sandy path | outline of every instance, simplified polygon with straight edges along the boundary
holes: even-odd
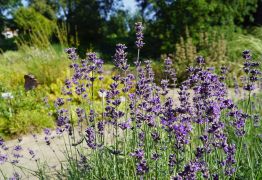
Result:
[[[37,170],[37,165],[36,161],[30,159],[30,155],[27,149],[32,149],[37,154],[36,157],[41,159],[41,162],[47,162],[51,170],[59,170],[59,161],[66,159],[64,155],[66,147],[69,148],[68,143],[69,137],[65,136],[57,138],[51,140],[51,145],[47,146],[44,140],[44,134],[37,134],[37,140],[31,135],[27,135],[23,136],[23,140],[19,143],[24,149],[20,152],[25,156],[21,160],[19,164],[20,165],[29,169],[33,170]],[[31,180],[38,179],[27,172],[23,175],[23,171],[13,167],[10,163],[6,163],[0,166],[1,170],[9,177],[11,176],[14,170],[20,172],[18,173],[22,175],[22,179],[29,179]],[[236,96],[233,89],[230,89],[228,93],[228,97],[234,100],[240,99],[245,97],[245,93],[243,91]],[[9,153],[11,154],[13,148],[18,144],[18,140],[11,140],[5,143],[9,148]],[[178,92],[177,94],[178,89],[174,89],[169,91],[168,95],[174,98],[175,102],[178,102]],[[110,130],[106,130],[107,138],[107,143],[110,143],[112,134],[112,130],[108,129]],[[0,180],[4,179],[0,173]],[[52,136],[56,134],[55,132],[52,132]]]
[[[50,146],[46,145],[44,138],[46,136],[43,134],[38,134],[37,137],[37,142],[35,139],[32,135],[29,135],[23,136],[22,140],[19,144],[17,140],[12,140],[7,142],[6,144],[9,148],[9,156],[12,157],[11,153],[16,145],[21,145],[23,149],[18,152],[24,156],[19,160],[19,165],[23,167],[25,167],[31,170],[37,170],[37,162],[34,160],[40,158],[41,162],[40,163],[45,161],[49,163],[47,164],[54,169],[56,164],[57,165],[59,161],[58,159],[65,159],[63,153],[65,149],[65,146],[63,138],[58,138],[51,140],[51,144]],[[22,175],[23,179],[37,179],[32,176],[32,174],[28,173],[23,174],[23,171],[11,165],[11,163],[5,163],[4,165],[0,166],[1,170],[10,177],[12,174],[14,170],[18,172]],[[35,159],[30,158],[32,157],[29,153],[29,149],[33,150],[36,155]]]

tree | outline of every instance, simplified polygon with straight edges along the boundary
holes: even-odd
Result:
[[[58,0],[28,0],[29,7],[30,7],[36,10],[36,11],[44,16],[50,20],[56,20],[57,18],[57,14],[59,10],[59,5],[57,1]]]
[[[6,15],[9,15],[11,11],[15,9],[16,8],[21,5],[21,0],[0,0],[0,31],[1,33],[5,25],[7,20]]]
[[[120,1],[114,0],[59,0],[59,4],[67,23],[69,35],[74,37],[76,43],[76,39],[77,33],[81,40],[82,39],[88,44],[93,44],[99,42],[103,37],[103,28],[106,24],[109,14],[111,14],[118,8],[116,8],[119,4]]]
[[[41,30],[41,31],[46,33],[45,35],[51,36],[49,35],[51,35],[53,31],[54,23],[36,11],[32,8],[29,7],[29,8],[22,7],[16,10],[13,14],[14,21],[20,30],[28,33],[29,32],[35,32]]]
[[[193,0],[195,1],[187,0],[137,0],[138,4],[143,12],[149,11],[152,17],[152,20],[148,20],[148,35],[156,41],[161,49],[161,53],[165,53],[174,51],[175,47],[175,43],[177,42],[181,35],[185,37],[187,35],[185,34],[187,27],[190,33],[195,39],[199,38],[197,36],[198,32],[208,31],[217,26],[234,31],[235,26],[241,26],[245,18],[250,17],[251,19],[252,13],[256,11],[257,5],[258,0]]]
[[[259,0],[258,5],[257,11],[254,13],[254,24],[256,25],[260,25],[261,27],[262,23],[262,0]]]
[[[146,19],[146,18],[150,13],[151,11],[152,13],[152,3],[150,3],[150,0],[136,0],[138,6],[140,11],[140,13],[142,17],[142,19]]]

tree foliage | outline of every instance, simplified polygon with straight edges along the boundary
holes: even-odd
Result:
[[[57,14],[59,10],[59,5],[57,1],[55,0],[29,0],[29,7],[30,7],[34,9],[39,13],[46,17],[47,18],[51,20],[56,20],[57,18]]]
[[[14,13],[14,19],[18,26],[23,30],[32,30],[40,24],[47,25],[48,30],[53,21],[65,24],[67,37],[67,43],[76,46],[80,43],[85,48],[95,48],[105,52],[112,52],[115,44],[119,42],[126,42],[131,52],[133,52],[134,43],[132,37],[134,37],[133,25],[135,21],[143,21],[145,28],[145,36],[150,47],[145,45],[143,54],[148,57],[160,57],[160,55],[176,51],[176,46],[182,36],[186,40],[188,35],[192,38],[192,42],[199,51],[200,43],[200,34],[204,32],[211,32],[215,31],[226,35],[225,39],[230,38],[232,33],[244,27],[252,26],[261,24],[260,13],[262,5],[262,0],[135,0],[137,4],[138,10],[135,14],[131,14],[128,10],[123,9],[123,0],[25,0],[27,6]],[[4,15],[7,12],[14,12],[13,10],[21,4],[21,0],[0,0],[0,21],[3,25]]]
[[[40,30],[45,30],[46,33],[50,35],[52,35],[51,34],[53,30],[53,22],[49,20],[32,8],[28,8],[20,7],[13,15],[14,21],[17,25],[20,30],[26,32],[32,32]]]
[[[234,31],[234,28],[241,25],[245,19],[253,20],[251,15],[256,11],[257,5],[258,0],[193,0],[195,1],[187,0],[156,0],[158,1],[150,0],[137,0],[139,6],[141,11],[145,12],[147,11],[149,15],[147,16],[150,27],[148,30],[150,31],[149,35],[156,40],[160,40],[159,45],[162,51],[163,52],[167,52],[175,49],[175,44],[178,40],[181,35],[185,37],[187,35],[185,34],[187,27],[190,33],[195,39],[198,33],[208,31],[216,26],[217,26]]]
[[[0,0],[0,32],[2,31],[5,25],[6,21],[7,20],[6,15],[9,15],[12,10],[13,10],[20,5],[21,5],[21,0]]]

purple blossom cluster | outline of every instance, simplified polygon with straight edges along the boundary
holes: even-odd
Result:
[[[168,58],[165,58],[164,63],[164,70],[165,74],[169,76],[169,77],[173,82],[174,83],[173,87],[175,87],[176,79],[177,81],[176,75],[176,71],[173,67],[172,59],[170,57],[166,57]]]
[[[116,47],[116,52],[114,56],[114,60],[116,67],[117,67],[124,71],[127,71],[129,66],[127,63],[127,53],[125,51],[127,47],[123,44],[117,44]]]
[[[96,147],[96,145],[95,138],[96,138],[94,129],[93,127],[89,127],[85,130],[86,134],[86,142],[89,147],[93,149],[97,148]]]
[[[144,35],[143,37],[143,32],[144,26],[143,28],[142,22],[138,22],[136,23],[135,24],[136,38],[136,45],[138,49],[141,49],[144,45],[145,43],[143,41]]]
[[[146,174],[149,170],[149,168],[147,164],[147,162],[144,156],[144,151],[142,149],[138,149],[133,153],[131,153],[131,157],[132,156],[136,158],[138,162],[136,164],[136,171],[137,175],[142,175]]]
[[[252,55],[251,55],[249,50],[244,50],[242,54],[244,59],[245,60],[243,69],[244,71],[247,75],[247,83],[245,84],[244,89],[248,91],[253,91],[255,88],[255,82],[257,82],[261,77],[261,73],[258,68],[260,64],[257,62],[252,60]]]

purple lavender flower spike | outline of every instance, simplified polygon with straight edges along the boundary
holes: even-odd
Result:
[[[131,120],[130,119],[125,122],[119,124],[119,127],[123,130],[125,130],[131,128]]]
[[[138,160],[142,160],[144,157],[144,151],[141,149],[136,149],[138,150],[134,150],[136,151],[130,154],[130,155],[138,159]]]
[[[142,141],[143,142],[145,137],[145,133],[144,132],[140,132],[138,135],[138,136],[141,142]]]
[[[203,56],[199,56],[196,58],[196,62],[201,65],[202,64],[206,63],[205,62],[205,58],[204,60]]]
[[[164,59],[164,72],[167,73],[171,73],[172,63],[172,61],[170,57],[168,57]]]
[[[51,134],[51,130],[49,128],[45,128],[44,130],[44,134],[48,136],[52,135]]]
[[[143,37],[143,32],[144,26],[143,28],[142,22],[137,22],[136,24],[135,22],[136,37],[137,38],[136,43],[137,48],[140,49],[144,46],[145,42],[144,44],[143,39],[144,35]]]
[[[17,145],[12,149],[16,151],[21,151],[22,149],[23,148],[19,145]]]
[[[160,140],[160,136],[159,133],[155,132],[152,132],[151,134],[153,141],[158,142]]]
[[[251,84],[248,84],[244,86],[244,90],[248,91],[252,91],[255,90],[255,85]]]
[[[125,50],[127,47],[123,44],[117,44],[116,47],[116,51],[114,56],[114,60],[116,67],[117,67],[124,71],[128,71],[127,70],[129,66],[127,63],[127,52],[126,54]]]
[[[99,134],[102,135],[104,134],[104,129],[105,123],[103,121],[99,121],[97,125],[98,131]]]
[[[44,139],[47,145],[49,146],[51,144],[50,139],[49,137],[45,136]]]
[[[8,178],[8,180],[18,180],[22,179],[22,175],[21,177],[17,172],[14,172],[12,177]]]
[[[64,51],[68,54],[68,58],[73,61],[77,60],[78,59],[78,55],[76,53],[76,48],[69,48]]]
[[[55,102],[55,107],[58,107],[63,105],[64,103],[64,99],[62,98],[57,98],[57,100]]]
[[[250,50],[244,50],[242,54],[242,55],[245,60],[249,60],[253,57],[250,55]]]
[[[162,91],[162,95],[167,95],[168,93],[168,88],[167,90],[169,81],[167,80],[161,80],[161,86],[163,93]]]
[[[138,163],[137,164],[136,170],[138,175],[142,175],[146,174],[149,170],[149,168],[147,164],[146,160],[142,160]]]
[[[247,82],[244,86],[244,90],[249,91],[253,91],[255,88],[255,82],[259,80],[261,75],[262,74],[258,68],[259,67],[259,63],[257,62],[251,61],[251,57],[250,52],[249,50],[245,50],[244,52],[243,50],[243,57],[245,60],[243,69],[244,71],[247,75]]]
[[[88,127],[85,132],[86,132],[86,142],[88,146],[92,149],[95,149],[96,148],[95,137],[95,132],[93,128],[92,127]]]
[[[175,165],[180,162],[177,162],[177,156],[174,154],[170,154],[169,157],[168,165],[169,167],[169,173],[172,174],[174,170]]]
[[[160,157],[161,156],[157,153],[153,153],[151,157],[152,160],[158,160]]]
[[[31,149],[28,148],[28,152],[31,156],[31,158],[34,158],[35,156],[35,152]]]
[[[62,126],[63,126],[68,123],[70,118],[69,117],[68,110],[64,109],[60,109],[58,110],[57,111],[57,126],[61,127]]]

